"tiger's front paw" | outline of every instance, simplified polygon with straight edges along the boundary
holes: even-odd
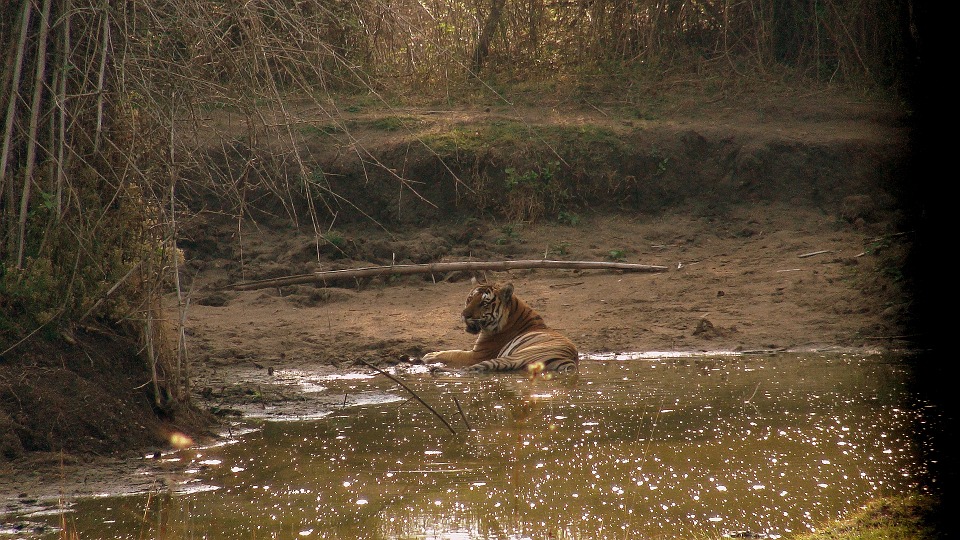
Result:
[[[424,355],[421,359],[423,363],[435,363],[440,361],[439,358],[442,354],[439,350],[434,352],[430,352]]]

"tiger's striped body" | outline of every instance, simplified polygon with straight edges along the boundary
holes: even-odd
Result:
[[[510,282],[503,285],[479,285],[468,295],[462,315],[467,331],[479,335],[472,350],[454,350],[431,352],[423,357],[424,362],[442,362],[453,367],[460,367],[469,372],[529,370],[536,372],[545,371],[572,372],[578,369],[578,352],[576,346],[564,335],[546,326],[541,316],[522,300],[513,294],[514,288]]]

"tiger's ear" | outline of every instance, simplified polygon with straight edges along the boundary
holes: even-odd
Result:
[[[508,282],[498,287],[498,296],[500,296],[502,302],[508,302],[512,297],[514,291],[514,287],[512,283]]]

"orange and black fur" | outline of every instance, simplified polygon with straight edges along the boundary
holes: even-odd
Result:
[[[575,372],[578,366],[578,352],[576,346],[564,335],[547,327],[541,316],[522,300],[513,294],[515,289],[511,283],[500,285],[480,284],[468,294],[462,316],[467,332],[479,335],[472,350],[450,350],[427,353],[423,358],[424,362],[439,362],[471,372],[528,370],[538,372],[542,371]]]

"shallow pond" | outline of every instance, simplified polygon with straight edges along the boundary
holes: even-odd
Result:
[[[306,416],[284,416],[282,410],[264,410],[263,419],[247,419],[228,444],[182,450],[160,457],[188,471],[163,489],[136,496],[91,498],[75,502],[64,517],[79,539],[270,539],[274,538],[469,539],[555,538],[559,539],[773,537],[810,530],[857,508],[874,497],[915,491],[927,474],[920,462],[923,426],[935,410],[909,392],[909,370],[900,357],[849,354],[703,355],[690,356],[650,353],[585,359],[577,376],[550,379],[519,374],[438,378],[421,369],[396,374],[447,422],[448,426],[395,382],[370,370],[340,377],[277,372],[277,376],[295,378],[302,388],[336,404]],[[59,525],[60,516],[48,516],[50,524]]]

